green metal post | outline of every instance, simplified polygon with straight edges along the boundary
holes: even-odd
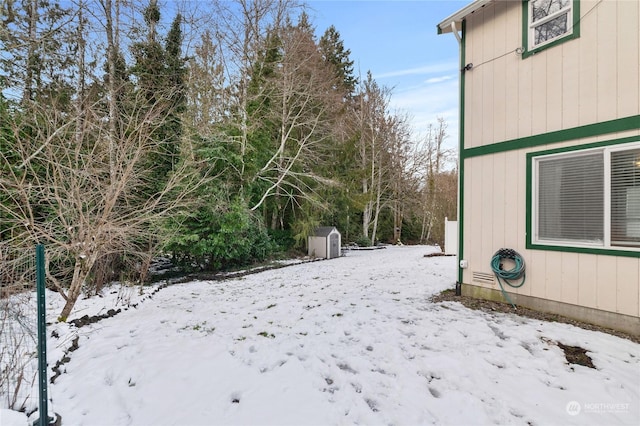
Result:
[[[38,336],[38,366],[39,388],[39,418],[37,422],[38,426],[45,426],[49,425],[48,412],[47,381],[46,328],[45,282],[45,256],[44,247],[41,243],[36,246],[36,273],[37,295]]]

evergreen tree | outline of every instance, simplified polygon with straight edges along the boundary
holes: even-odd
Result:
[[[136,91],[135,100],[144,102],[142,117],[151,123],[142,123],[150,127],[158,147],[157,152],[149,158],[158,173],[152,185],[152,190],[159,191],[167,176],[179,161],[179,152],[182,133],[182,115],[186,109],[186,96],[185,79],[186,71],[185,60],[181,52],[182,36],[181,25],[182,19],[180,14],[176,16],[167,35],[165,47],[160,43],[157,29],[161,15],[156,0],[152,0],[144,12],[144,18],[147,25],[147,36],[145,41],[137,43],[132,46],[135,63],[131,70],[135,78]]]
[[[135,76],[137,89],[141,96],[146,102],[148,108],[159,104],[163,99],[166,94],[165,75],[165,58],[164,51],[161,44],[158,39],[157,29],[160,19],[160,11],[156,0],[151,0],[144,12],[144,19],[147,26],[147,35],[146,40],[134,44],[131,48],[135,63],[130,72]]]
[[[274,70],[273,75],[266,79],[265,85],[270,88],[270,107],[264,111],[265,122],[269,122],[273,131],[269,144],[269,157],[256,174],[254,181],[268,187],[259,194],[259,200],[253,205],[252,210],[261,208],[271,229],[289,229],[297,216],[303,203],[312,203],[316,208],[325,203],[317,195],[316,190],[321,181],[326,184],[330,179],[320,173],[322,164],[326,161],[326,149],[331,132],[333,112],[339,103],[334,90],[331,70],[320,54],[311,28],[303,14],[297,26],[289,23],[279,31],[279,49],[281,57]]]
[[[353,70],[354,61],[350,59],[351,50],[345,48],[339,33],[333,25],[328,28],[320,39],[319,43],[319,47],[325,60],[332,65],[336,80],[339,84],[335,89],[344,91],[345,97],[348,97],[352,95],[358,83],[358,79],[354,75],[354,68]]]
[[[7,124],[12,122],[11,113],[4,97],[0,92],[0,176],[8,175],[10,171],[8,168],[15,164],[18,157],[14,151],[14,139],[12,135],[12,128]],[[0,243],[10,237],[10,227],[6,209],[0,208],[0,239]],[[11,196],[3,190],[0,194],[0,206],[7,206],[10,202],[9,198]]]
[[[225,85],[224,65],[222,60],[222,56],[210,30],[205,30],[194,50],[194,54],[189,60],[186,79],[187,87],[188,120],[190,126],[202,136],[206,138],[217,132],[227,117],[229,112],[228,97],[229,90]]]
[[[273,109],[277,101],[274,80],[277,74],[277,69],[282,60],[282,43],[279,35],[276,31],[270,30],[266,38],[264,50],[258,53],[256,62],[253,66],[247,91],[248,99],[246,112],[248,120],[252,124],[247,136],[248,144],[243,156],[244,172],[241,184],[245,191],[247,202],[252,205],[258,202],[261,196],[268,188],[268,182],[256,178],[264,164],[268,162],[273,152],[273,147],[277,139],[280,126],[278,118],[274,116]]]
[[[12,98],[18,98],[25,105],[32,101],[59,104],[69,108],[73,85],[69,78],[74,74],[72,53],[77,47],[75,28],[71,9],[62,7],[58,1],[42,0],[26,0],[24,1],[5,1],[0,7],[0,48],[3,53],[0,57],[0,90]]]
[[[183,36],[181,28],[182,21],[182,17],[179,13],[175,18],[168,33],[165,47],[166,73],[166,83],[170,89],[169,92],[169,110],[165,131],[170,147],[166,150],[176,159],[179,152],[180,139],[183,133],[182,126],[182,115],[186,110],[186,85],[185,81],[186,73],[186,61],[182,54],[182,46]]]
[[[356,107],[354,96],[358,80],[353,74],[353,62],[350,58],[351,51],[345,48],[339,33],[334,26],[330,26],[319,40],[319,48],[324,60],[333,71],[333,89],[339,97],[341,106],[336,110],[331,140],[327,149],[331,157],[322,173],[326,176],[331,176],[340,184],[331,186],[326,186],[320,189],[320,196],[324,199],[332,200],[326,211],[322,213],[322,222],[336,226],[341,230],[346,241],[360,234],[356,226],[359,219],[354,216],[362,208],[358,206],[355,198],[358,193],[358,187],[353,184],[359,181],[358,171],[355,167],[356,161],[355,142],[358,138],[358,127],[353,124],[353,112]]]

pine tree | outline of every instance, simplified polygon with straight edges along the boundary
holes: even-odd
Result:
[[[220,128],[228,113],[228,90],[225,86],[224,66],[221,55],[210,30],[205,30],[194,50],[194,54],[189,60],[186,79],[187,85],[188,118],[190,126],[194,128],[200,135],[206,138],[212,135],[216,130]]]
[[[130,72],[136,77],[136,84],[138,92],[149,107],[155,106],[162,101],[166,94],[165,75],[165,58],[164,51],[157,35],[157,26],[160,20],[160,11],[156,0],[151,0],[144,12],[144,19],[147,26],[147,36],[145,41],[136,43],[131,48],[134,57],[135,63]]]
[[[182,115],[186,109],[186,97],[185,78],[186,74],[185,59],[181,55],[182,33],[180,26],[182,20],[181,15],[177,15],[167,36],[165,47],[161,44],[157,29],[161,15],[156,0],[152,0],[143,14],[147,25],[147,37],[145,41],[134,44],[132,50],[136,63],[131,70],[136,79],[136,103],[143,100],[145,110],[144,117],[150,117],[154,120],[148,124],[152,130],[154,138],[158,145],[157,153],[149,158],[158,173],[151,188],[157,191],[179,160],[179,150],[182,134]]]
[[[2,2],[0,9],[0,49],[4,52],[0,57],[0,89],[13,98],[18,98],[25,105],[33,101],[70,105],[73,85],[68,78],[74,73],[73,67],[72,52],[76,49],[75,32],[75,22],[71,19],[72,13],[71,9],[62,7],[59,2],[46,0],[26,0],[21,2],[13,1]]]
[[[9,174],[9,168],[16,164],[18,156],[14,150],[14,139],[12,130],[8,123],[12,122],[11,113],[4,97],[0,92],[0,175],[3,176]],[[0,242],[10,239],[10,223],[7,211],[1,206],[7,206],[10,202],[10,194],[3,190],[0,194]]]
[[[333,66],[335,78],[340,85],[335,89],[344,91],[345,97],[350,97],[353,93],[358,83],[358,79],[354,75],[354,68],[353,70],[354,61],[350,59],[351,50],[344,48],[344,43],[341,38],[339,33],[334,26],[330,26],[319,40],[319,47],[325,60]]]
[[[351,51],[345,48],[339,33],[334,26],[330,26],[319,40],[319,49],[324,60],[333,71],[333,88],[340,100],[340,107],[335,109],[334,122],[331,139],[327,146],[331,159],[326,162],[323,175],[333,177],[340,185],[326,186],[320,189],[319,197],[332,200],[328,209],[322,213],[322,222],[336,226],[342,230],[345,240],[360,233],[355,228],[354,212],[360,210],[353,198],[358,192],[354,182],[360,180],[355,175],[358,171],[353,167],[356,162],[355,157],[354,142],[357,138],[357,128],[350,122],[353,116],[353,111],[356,106],[354,97],[358,80],[353,74],[353,62],[350,58]]]
[[[166,123],[163,130],[167,155],[171,157],[171,166],[174,167],[179,157],[181,139],[183,134],[182,119],[182,115],[186,110],[186,85],[185,81],[186,73],[186,61],[182,54],[182,48],[181,48],[183,37],[181,27],[182,21],[182,17],[179,13],[175,18],[168,33],[165,48],[165,59],[166,63],[165,67],[166,83],[169,89],[168,99],[169,97],[168,113],[166,119]]]

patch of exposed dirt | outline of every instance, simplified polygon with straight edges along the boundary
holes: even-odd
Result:
[[[69,323],[79,328],[83,327],[83,326],[95,323],[103,319],[112,317],[120,313],[122,309],[113,310],[115,309],[109,309],[106,314],[91,316],[85,315],[82,317],[69,321]]]
[[[586,354],[586,350],[582,347],[565,345],[557,341],[558,348],[559,346],[564,352],[568,363],[580,365],[595,369],[594,365],[591,358]]]
[[[62,371],[61,369],[66,363],[71,362],[70,353],[76,351],[79,347],[79,336],[76,336],[73,340],[70,348],[66,350],[62,359],[58,360],[52,370],[54,374],[50,379],[50,383],[53,384],[58,377],[67,370]]]
[[[458,302],[471,309],[480,310],[488,312],[496,312],[517,314],[525,317],[552,322],[557,322],[570,324],[587,330],[598,331],[627,339],[636,343],[640,343],[640,337],[575,320],[558,315],[536,311],[522,307],[519,307],[515,310],[510,304],[506,303],[473,298],[466,296],[456,296],[454,289],[448,289],[430,299],[436,303],[447,301],[451,301]]]

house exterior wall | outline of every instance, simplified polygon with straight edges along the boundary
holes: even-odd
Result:
[[[638,74],[640,47],[639,25],[640,15],[640,3],[635,1],[615,0],[603,2],[580,0],[580,37],[545,50],[524,59],[515,50],[522,47],[522,3],[518,1],[497,1],[467,17],[465,33],[465,63],[473,63],[473,68],[464,74],[466,88],[465,99],[465,149],[505,141],[637,115],[640,103],[640,81]]]
[[[594,1],[580,0],[580,36],[524,58],[519,54],[523,41],[523,8],[527,4],[517,1],[496,1],[467,16],[464,24],[461,65],[474,64],[462,77],[462,119],[460,160],[461,182],[461,233],[459,257],[468,262],[468,268],[459,270],[459,282],[476,288],[499,291],[490,264],[493,254],[502,247],[513,248],[521,254],[526,263],[526,284],[519,289],[507,288],[509,292],[522,296],[520,300],[548,300],[558,310],[563,304],[587,308],[587,318],[597,311],[632,317],[631,328],[640,325],[640,311],[640,252],[545,250],[532,247],[528,238],[530,209],[527,202],[531,190],[527,154],[553,149],[574,147],[590,144],[640,141],[640,2],[620,0]]]

